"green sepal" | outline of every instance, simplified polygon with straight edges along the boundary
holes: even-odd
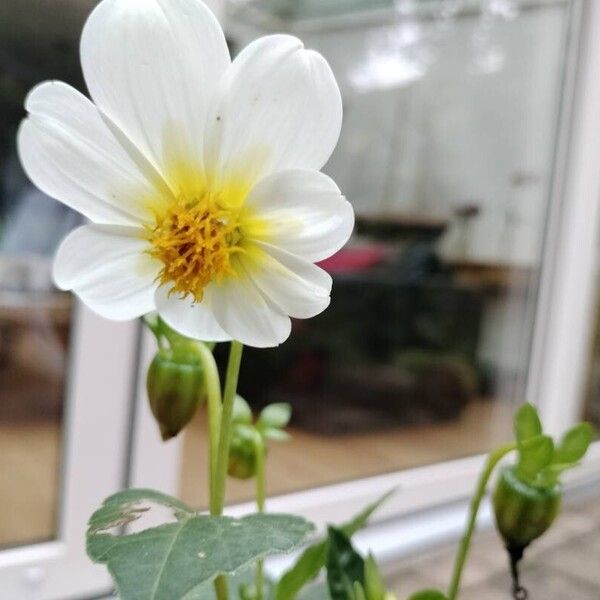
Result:
[[[364,592],[365,578],[364,560],[354,549],[347,535],[339,529],[329,526],[328,531],[328,550],[326,566],[328,587],[332,600],[363,600],[355,597],[355,583],[359,584]]]
[[[286,430],[271,428],[261,430],[262,436],[266,439],[270,439],[270,440],[283,442],[287,441],[291,438],[290,434],[285,431]]]
[[[516,412],[514,418],[514,432],[516,440],[519,445],[531,438],[541,435],[543,432],[542,425],[536,408],[531,403],[524,403]]]
[[[517,467],[517,473],[519,478],[526,483],[533,483],[540,472],[552,462],[554,451],[554,444],[551,437],[544,435],[538,435],[522,442],[519,446],[519,461]]]
[[[555,520],[560,509],[562,494],[560,486],[548,487],[538,487],[524,482],[517,472],[514,466],[502,468],[492,497],[496,526],[508,549],[523,550],[533,541],[545,533]]]
[[[593,427],[588,423],[581,423],[567,431],[555,449],[552,463],[557,464],[570,464],[574,465],[580,461],[585,455],[593,439]]]
[[[244,398],[238,394],[235,395],[233,408],[232,415],[232,423],[252,424],[252,412],[250,406]]]
[[[291,405],[287,403],[275,403],[268,405],[261,411],[256,425],[260,429],[280,429],[288,425],[291,417]]]
[[[199,405],[205,396],[205,376],[203,366],[197,354],[182,347],[158,350],[148,369],[146,383],[149,405],[160,430],[161,436],[164,441],[174,437],[191,421]]]

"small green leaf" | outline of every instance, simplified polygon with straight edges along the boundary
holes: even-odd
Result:
[[[281,578],[276,587],[274,598],[278,600],[292,600],[303,587],[317,576],[325,564],[328,551],[328,540],[326,539],[307,548],[296,562]],[[368,506],[351,520],[339,528],[349,537],[366,525],[372,515],[396,490],[391,490],[376,501]]]
[[[528,483],[533,483],[539,472],[551,463],[554,452],[554,446],[552,438],[544,435],[540,435],[526,440],[519,446],[519,461],[517,469],[517,473],[519,478]]]
[[[357,581],[364,590],[364,560],[354,549],[349,539],[344,532],[333,527],[328,527],[328,534],[329,545],[326,565],[328,586],[332,600],[354,600],[355,596],[354,585]]]
[[[112,576],[119,596],[123,600],[191,600],[199,597],[205,582],[211,581],[220,573],[232,573],[266,555],[289,551],[299,544],[314,527],[304,519],[290,515],[270,514],[255,514],[239,519],[221,516],[217,517],[198,514],[176,499],[151,490],[127,490],[109,497],[91,517],[87,534],[87,552],[92,560],[106,565]],[[168,508],[173,516],[171,521],[133,533],[120,535],[110,532],[147,515],[153,519],[155,511],[160,514],[161,509]]]
[[[593,439],[593,427],[588,423],[581,423],[566,432],[560,443],[555,450],[553,459],[553,463],[558,464],[578,463],[584,457]]]
[[[292,437],[285,430],[272,428],[269,428],[262,430],[262,434],[265,438],[270,439],[276,441],[287,441]]]
[[[569,463],[565,464],[550,464],[540,472],[535,480],[533,485],[538,488],[550,488],[555,486],[558,482],[562,473],[579,465],[581,463]]]
[[[235,394],[234,403],[232,415],[232,419],[233,423],[246,424],[252,424],[252,412],[250,407],[245,399],[239,395]]]
[[[537,410],[531,403],[525,403],[516,411],[514,419],[514,431],[517,442],[520,444],[529,439],[540,435],[543,433],[542,426]]]
[[[410,596],[409,600],[448,600],[446,595],[442,593],[442,592],[438,590],[431,589],[427,590],[420,591]]]
[[[364,576],[366,595],[368,600],[384,600],[386,593],[386,588],[378,566],[372,554],[370,554],[365,561]]]
[[[363,587],[360,582],[354,582],[353,591],[353,596],[354,600],[367,600],[367,599],[364,588]]]
[[[275,403],[267,406],[261,411],[257,425],[260,428],[273,428],[280,429],[284,427],[289,423],[291,416],[291,406],[287,403]]]

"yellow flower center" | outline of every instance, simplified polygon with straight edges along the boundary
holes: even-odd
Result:
[[[169,293],[178,293],[184,298],[191,296],[195,302],[202,302],[205,287],[212,281],[219,281],[227,276],[236,274],[232,264],[233,255],[242,251],[241,212],[239,204],[233,208],[225,206],[218,195],[206,192],[198,198],[190,198],[186,194],[182,194],[165,208],[155,212],[155,225],[147,227],[148,239],[151,244],[150,255],[163,263],[157,279],[161,285],[165,284],[171,286]]]

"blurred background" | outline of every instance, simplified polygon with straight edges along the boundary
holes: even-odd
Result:
[[[321,265],[335,278],[331,308],[316,319],[295,322],[290,340],[277,350],[246,350],[239,390],[255,409],[281,400],[293,405],[292,440],[270,450],[269,494],[292,494],[301,507],[307,490],[321,490],[327,506],[336,506],[327,489],[353,494],[353,482],[375,491],[387,477],[417,477],[422,489],[470,489],[479,455],[510,436],[513,408],[531,395],[556,431],[583,417],[600,426],[600,375],[595,294],[597,233],[593,224],[598,191],[573,204],[587,229],[562,231],[570,210],[561,184],[572,175],[571,155],[565,150],[575,131],[573,111],[585,82],[577,70],[595,59],[585,41],[586,2],[561,0],[214,0],[210,5],[223,22],[233,54],[254,38],[271,32],[291,32],[329,59],[345,100],[341,140],[326,169],[356,209],[357,227],[349,245]],[[168,477],[147,461],[158,451],[158,433],[144,411],[143,390],[128,379],[112,381],[126,390],[131,425],[114,448],[71,446],[80,428],[99,418],[90,399],[74,385],[75,371],[102,363],[109,372],[114,356],[95,341],[94,332],[106,325],[53,287],[50,275],[52,255],[60,239],[80,222],[78,216],[30,185],[16,157],[15,136],[26,92],[40,80],[61,78],[85,92],[78,57],[78,38],[94,0],[2,0],[0,7],[0,586],[3,590],[3,556],[61,539],[67,528],[67,497],[78,505],[76,479],[87,490],[82,512],[125,483],[137,480],[131,469],[140,469],[196,507],[206,506],[205,436],[201,414],[168,451],[171,468]],[[574,382],[568,395],[542,395],[544,376]],[[573,322],[563,337],[545,338],[545,324],[555,314]],[[561,248],[587,244],[595,250],[585,265],[573,254],[565,268]],[[24,560],[27,589],[41,589],[45,569]],[[420,493],[386,512],[387,519],[421,510]],[[111,469],[114,481],[80,477],[78,452],[99,474]],[[253,485],[233,481],[229,488],[232,503],[251,500]],[[580,294],[555,277],[586,268]],[[149,352],[146,338],[125,347],[133,365]],[[117,428],[123,413],[102,414],[102,426]],[[65,583],[63,594],[31,596],[65,598],[85,595]],[[137,324],[121,326],[118,335],[134,335],[138,340]],[[442,505],[443,491],[429,494],[429,504]],[[576,362],[552,363],[566,349]],[[600,162],[592,147],[582,161]],[[597,466],[589,467],[589,480],[600,475]],[[600,581],[589,597],[600,598]]]

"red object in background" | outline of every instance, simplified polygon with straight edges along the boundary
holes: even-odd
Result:
[[[382,246],[367,246],[369,247],[351,248],[343,248],[332,256],[318,263],[316,263],[330,274],[351,273],[367,270],[383,262],[389,253],[389,249]]]

